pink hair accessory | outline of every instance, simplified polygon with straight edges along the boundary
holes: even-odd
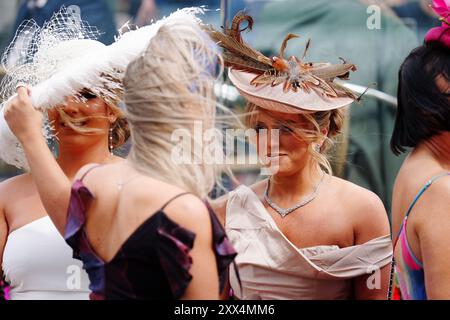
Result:
[[[425,36],[425,43],[434,42],[438,42],[447,47],[450,48],[450,0],[433,0],[433,4],[431,6],[436,13],[436,14],[440,16],[439,20],[442,22],[441,26],[430,29]]]

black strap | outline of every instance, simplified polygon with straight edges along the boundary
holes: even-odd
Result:
[[[174,200],[184,195],[191,194],[193,194],[189,192],[185,192],[180,194],[179,194],[173,197],[166,202],[160,209],[160,211],[164,210],[167,205]]]
[[[103,165],[101,164],[96,164],[92,166],[87,170],[86,171],[82,176],[80,179],[82,182],[83,180],[89,172],[90,172],[94,169],[99,167]]]

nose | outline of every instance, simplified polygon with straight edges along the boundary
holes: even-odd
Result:
[[[80,102],[75,100],[74,98],[70,97],[71,98],[67,98],[62,108],[64,111],[65,112],[70,115],[75,115],[79,113],[80,111]]]

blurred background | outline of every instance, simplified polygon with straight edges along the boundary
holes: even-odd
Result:
[[[238,10],[245,9],[255,20],[254,31],[244,35],[245,40],[267,55],[278,54],[283,37],[291,32],[301,36],[289,42],[286,54],[300,56],[309,37],[313,40],[307,58],[313,61],[327,61],[339,64],[338,57],[342,57],[358,66],[359,71],[351,75],[351,83],[366,87],[372,83],[376,83],[375,89],[380,91],[366,95],[362,104],[352,106],[347,117],[346,130],[337,143],[331,159],[335,174],[372,190],[380,196],[389,210],[393,182],[403,159],[390,153],[389,144],[395,112],[397,73],[402,61],[411,50],[422,42],[425,32],[431,27],[437,25],[438,21],[429,7],[431,1],[423,0],[313,0],[199,0],[193,1],[171,0],[0,0],[0,49],[2,53],[11,40],[17,27],[23,20],[32,19],[41,25],[63,5],[80,10],[81,18],[102,32],[101,41],[106,44],[113,42],[117,29],[127,21],[139,26],[145,25],[181,7],[205,5],[210,9],[204,20],[219,27],[231,19]],[[246,165],[233,165],[234,172],[241,183],[250,184],[257,179],[259,167]],[[221,92],[223,102],[238,112],[243,110],[244,104],[230,85],[226,85]],[[20,171],[0,161],[0,181],[19,173]],[[227,186],[230,190],[236,185],[229,180]],[[5,73],[0,67],[0,77]]]

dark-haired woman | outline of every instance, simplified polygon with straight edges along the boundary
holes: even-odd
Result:
[[[447,247],[450,240],[450,68],[450,27],[444,22],[442,27],[432,29],[428,34],[424,45],[413,50],[403,64],[399,72],[399,85],[398,92],[399,106],[391,146],[394,152],[398,154],[405,151],[405,147],[413,148],[400,169],[394,186],[392,211],[393,233],[399,235],[394,238],[396,269],[402,299],[450,299],[450,252]],[[450,13],[449,9],[444,1],[435,1],[435,10],[441,15],[445,12]]]

